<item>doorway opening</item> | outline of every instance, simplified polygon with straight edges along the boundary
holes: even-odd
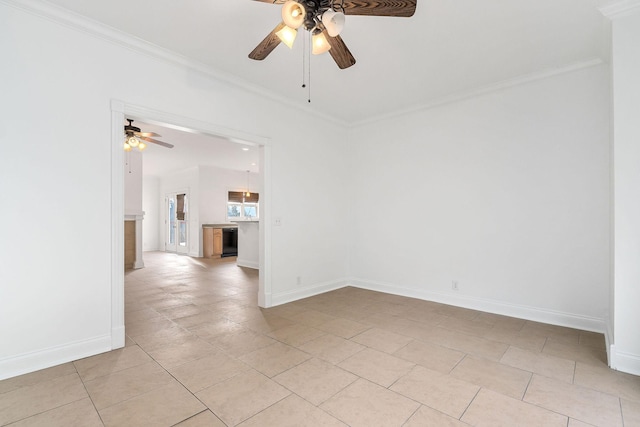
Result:
[[[263,307],[271,307],[271,253],[266,249],[270,247],[271,233],[268,226],[271,216],[270,193],[271,178],[270,171],[270,146],[268,138],[251,134],[238,130],[229,129],[212,123],[205,122],[129,104],[114,100],[112,104],[112,145],[111,149],[112,169],[112,258],[111,262],[112,282],[112,294],[111,298],[112,310],[112,349],[123,347],[125,339],[124,326],[124,178],[123,125],[126,119],[132,119],[187,132],[221,138],[254,147],[259,153],[259,170],[258,177],[261,190],[261,214],[259,231],[258,306]],[[201,229],[200,220],[190,213],[194,205],[190,191],[176,191],[167,196],[172,199],[171,207],[168,199],[164,209],[170,220],[174,218],[173,239],[171,243],[171,229],[167,225],[166,233],[170,238],[165,243],[175,244],[175,252],[189,254],[189,249],[201,236],[188,232],[196,222]]]

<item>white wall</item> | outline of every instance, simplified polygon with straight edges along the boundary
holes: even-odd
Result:
[[[157,251],[165,248],[161,244],[160,236],[163,229],[162,226],[164,219],[161,215],[162,197],[160,194],[160,181],[158,177],[148,175],[143,177],[142,184],[142,210],[144,211],[143,226],[143,251]]]
[[[124,204],[125,214],[140,214],[143,210],[143,170],[142,153],[138,151],[132,151],[124,154],[124,189],[125,199]]]
[[[226,223],[226,209],[228,197],[228,191],[246,191],[247,183],[247,172],[238,171],[209,166],[200,166],[200,214],[201,224]],[[259,188],[260,180],[259,174],[251,173],[249,179],[250,191],[260,193],[261,189]]]
[[[346,205],[346,198],[340,190],[346,179],[346,162],[334,160],[342,156],[346,130],[328,122],[317,128],[317,118],[303,112],[306,108],[292,108],[252,94],[176,63],[170,63],[73,28],[76,23],[62,25],[50,20],[2,2],[0,8],[0,90],[1,142],[4,164],[0,171],[0,191],[13,208],[0,210],[0,220],[5,224],[14,223],[18,213],[22,227],[6,227],[0,240],[0,379],[111,349],[111,263],[112,246],[111,225],[111,103],[113,99],[270,139],[272,214],[284,218],[283,226],[272,232],[270,277],[273,284],[271,297],[277,301],[288,298],[297,290],[295,277],[302,274],[309,289],[321,289],[342,281],[346,274],[346,246],[341,239],[347,230],[340,210],[333,207]],[[33,257],[35,244],[41,256]],[[309,209],[322,200],[319,209]],[[49,6],[41,4],[45,15]]]
[[[636,14],[617,17],[613,19],[613,110],[615,114],[614,123],[614,196],[615,226],[614,237],[615,241],[614,264],[614,344],[610,353],[613,368],[640,375],[640,334],[637,329],[640,324],[640,311],[638,307],[640,300],[640,13],[636,7]]]
[[[239,266],[257,269],[259,266],[259,229],[260,223],[257,221],[244,221],[238,223],[238,248],[237,263]]]
[[[607,67],[598,66],[511,88],[396,118],[360,126],[351,132],[352,197],[350,265],[353,284],[548,322],[603,331],[608,305],[609,263],[609,147]],[[452,281],[458,281],[459,291],[452,291]]]

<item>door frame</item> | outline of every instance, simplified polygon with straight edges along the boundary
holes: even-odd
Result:
[[[269,138],[226,127],[216,124],[197,120],[128,103],[118,100],[111,100],[111,236],[112,240],[111,255],[111,335],[112,349],[124,347],[125,341],[124,312],[124,172],[123,125],[126,117],[189,132],[225,138],[258,147],[259,151],[261,190],[260,198],[261,210],[259,233],[259,275],[258,306],[266,308],[272,306],[271,255],[271,184],[271,147]]]
[[[162,237],[164,244],[164,252],[170,252],[177,253],[177,247],[176,238],[177,228],[174,232],[174,241],[172,245],[168,244],[171,234],[171,217],[169,213],[169,201],[171,197],[178,193],[172,192],[170,193],[165,193],[163,206],[164,222]],[[177,206],[177,200],[176,203]]]
[[[187,188],[168,191],[166,191],[163,197],[163,210],[165,225],[163,228],[162,238],[164,242],[164,251],[184,255],[189,255],[189,248],[191,236],[190,229],[190,213],[188,212],[189,208],[190,192],[188,186]],[[168,201],[171,196],[175,196],[176,202],[177,205],[177,195],[184,194],[187,200],[187,219],[183,221],[187,223],[186,234],[187,232],[187,246],[184,247],[184,250],[180,250],[178,235],[179,231],[179,222],[176,217],[176,228],[174,237],[175,239],[173,250],[168,248],[167,243],[170,233],[168,226],[170,223],[170,218],[168,218]]]

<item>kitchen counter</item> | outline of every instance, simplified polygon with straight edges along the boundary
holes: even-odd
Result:
[[[237,224],[235,223],[227,223],[225,224],[203,224],[202,227],[205,228],[237,228]]]
[[[249,221],[237,221],[238,231],[238,247],[237,266],[246,267],[255,269],[259,268],[259,220],[253,220]]]

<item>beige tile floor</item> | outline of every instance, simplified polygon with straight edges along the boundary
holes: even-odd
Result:
[[[161,253],[145,253],[146,269],[127,272],[125,289],[127,342],[125,348],[0,382],[0,425],[25,426],[265,426],[564,426],[640,426],[640,378],[607,369],[603,335],[353,288],[346,288],[270,309],[257,308],[257,271],[237,267],[232,259],[203,260]]]

